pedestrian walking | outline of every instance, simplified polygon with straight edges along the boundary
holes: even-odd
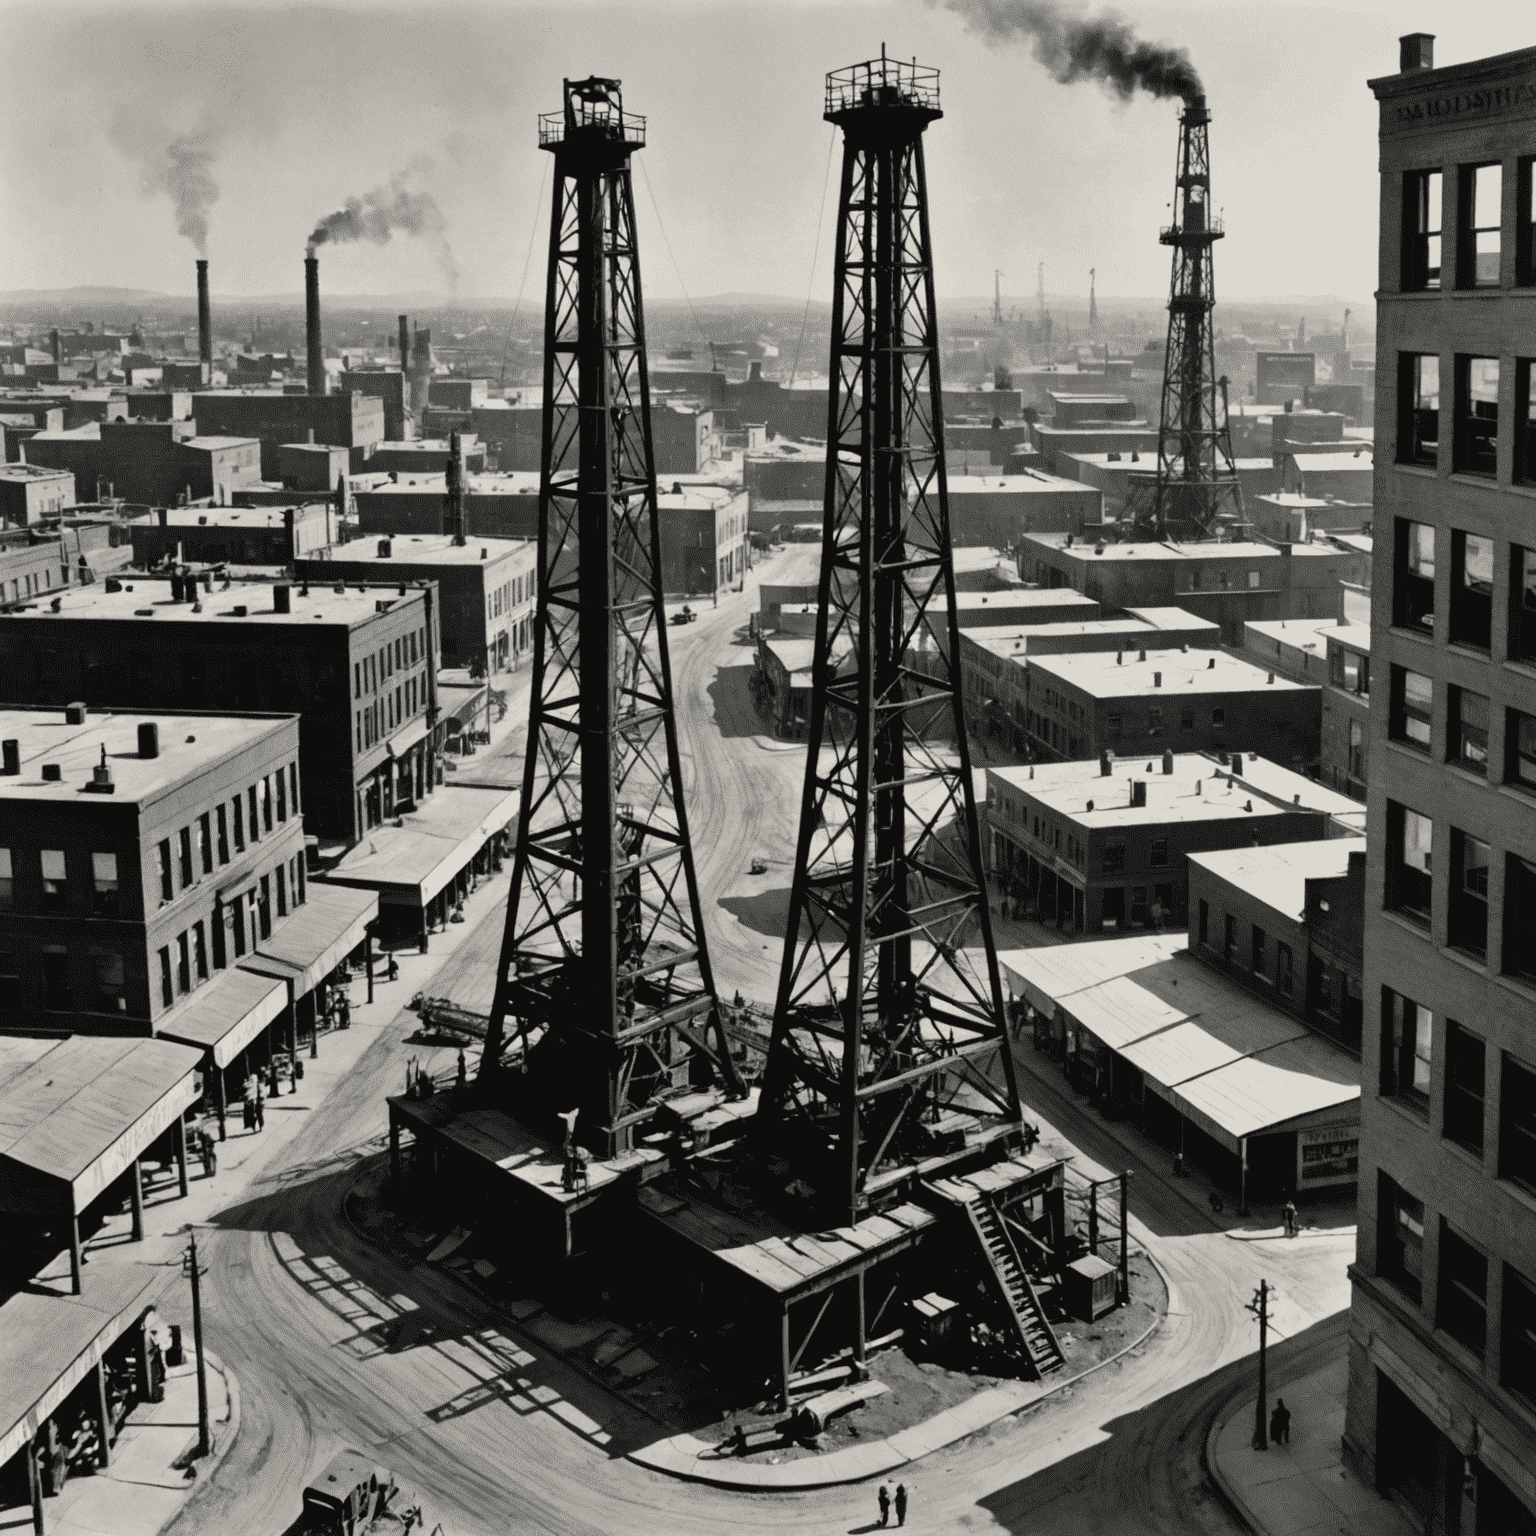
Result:
[[[908,1504],[908,1493],[904,1484],[898,1483],[896,1490],[894,1500],[895,1509],[897,1517],[898,1526],[904,1526]]]
[[[891,1493],[888,1485],[883,1483],[878,1488],[877,1501],[880,1515],[879,1522],[880,1526],[885,1528],[888,1524],[891,1506]]]
[[[243,1127],[249,1133],[255,1129],[255,1117],[254,1102],[252,1098],[248,1096],[243,1100]]]
[[[1288,1200],[1284,1208],[1283,1214],[1284,1218],[1285,1234],[1287,1238],[1293,1238],[1297,1235],[1299,1228],[1299,1221],[1298,1212],[1293,1200]]]
[[[385,980],[391,983],[399,978],[399,966],[395,954],[391,952],[388,958]]]
[[[458,1051],[456,1083],[459,1088],[464,1088],[467,1084],[467,1065],[465,1053],[462,1048]]]
[[[1277,1398],[1276,1403],[1271,1415],[1269,1434],[1272,1444],[1288,1444],[1291,1413],[1286,1407],[1282,1398]]]
[[[255,1129],[259,1132],[264,1131],[264,1098],[259,1088],[254,1103],[254,1111]]]

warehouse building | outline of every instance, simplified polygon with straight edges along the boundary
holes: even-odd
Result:
[[[133,563],[142,569],[168,562],[179,564],[228,564],[288,567],[295,561],[335,543],[340,537],[340,520],[333,502],[327,501],[268,508],[196,507],[158,508],[130,521],[127,526],[132,541]]]
[[[300,715],[301,783],[307,828],[324,842],[353,843],[406,803],[416,804],[436,787],[440,733],[434,721],[438,656],[437,602],[433,589],[254,583],[212,591],[212,582],[178,578],[107,582],[70,590],[47,603],[0,614],[0,658],[17,702],[45,705],[64,698],[115,709],[196,709],[214,699],[236,711],[266,710]]]
[[[1085,525],[1096,525],[1102,520],[1103,502],[1101,494],[1091,486],[1036,470],[1002,476],[950,476],[946,485],[952,543],[958,546],[983,546],[1001,550],[1013,547],[1026,532],[1081,533]]]
[[[351,472],[362,472],[374,447],[384,440],[384,403],[381,399],[356,393],[323,395],[293,394],[270,390],[207,390],[193,395],[193,413],[200,432],[260,440],[260,479],[275,481],[280,478],[279,448],[284,444],[311,442],[349,449]]]
[[[109,421],[89,424],[59,433],[39,433],[25,443],[26,462],[72,473],[76,502],[92,502],[107,494],[152,506],[202,499],[226,505],[237,491],[260,483],[261,446],[252,438],[200,434],[194,421]]]
[[[49,516],[57,516],[76,503],[74,474],[64,469],[52,469],[24,462],[0,464],[0,521],[7,527],[27,527]]]

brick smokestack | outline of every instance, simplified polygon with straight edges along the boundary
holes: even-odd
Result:
[[[305,259],[306,344],[307,362],[307,384],[309,395],[322,395],[326,393],[326,380],[321,335],[320,306],[318,278],[318,258],[309,254]]]
[[[205,364],[212,364],[211,315],[207,258],[196,261],[199,350],[199,359]]]
[[[407,314],[400,314],[398,318],[398,341],[402,382],[402,410],[405,417],[410,420],[412,414],[412,404],[409,349],[410,339]]]

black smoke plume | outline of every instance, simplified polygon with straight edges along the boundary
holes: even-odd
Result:
[[[408,172],[398,172],[386,183],[358,197],[349,198],[342,208],[321,219],[309,237],[308,248],[311,254],[320,244],[352,242],[366,240],[376,244],[386,244],[396,232],[408,237],[427,235],[442,238],[445,224],[441,211],[432,194],[410,187]]]
[[[210,210],[221,194],[213,169],[221,146],[217,130],[207,124],[173,135],[162,123],[121,110],[114,118],[109,134],[121,151],[141,163],[143,191],[146,196],[164,193],[172,200],[178,232],[191,240],[199,256],[206,255]]]
[[[995,44],[1028,38],[1034,57],[1060,84],[1087,80],[1099,81],[1127,102],[1140,90],[1158,98],[1178,97],[1187,101],[1204,94],[1202,82],[1185,48],[1139,39],[1129,21],[1109,11],[1095,17],[1066,12],[1048,0],[941,0],[944,7],[961,17],[967,28]]]

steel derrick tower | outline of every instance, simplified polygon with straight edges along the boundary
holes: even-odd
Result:
[[[1181,113],[1173,224],[1160,231],[1160,242],[1173,248],[1166,355],[1160,414],[1158,464],[1155,474],[1132,473],[1127,507],[1139,537],[1193,540],[1213,536],[1222,517],[1241,521],[1242,503],[1227,418],[1226,379],[1216,379],[1212,311],[1214,307],[1213,246],[1225,233],[1211,205],[1208,129],[1210,115],[1203,96],[1188,100]]]
[[[668,658],[640,278],[629,157],[644,144],[644,119],[624,112],[618,80],[565,81],[563,112],[540,116],[540,146],[556,157],[547,287],[536,636],[528,746],[511,891],[480,1081],[533,1129],[556,1136],[562,1115],[577,1110],[575,1138],[601,1158],[621,1155],[671,1092],[714,1082],[738,1092],[716,1004],[684,811]]]
[[[807,763],[785,949],[758,1117],[757,1144],[771,1167],[792,1169],[795,1189],[811,1191],[818,1217],[849,1223],[917,1177],[1019,1129],[1021,1120],[981,865],[976,806],[960,700],[958,642],[942,433],[942,406],[922,137],[939,112],[937,71],[883,57],[829,74],[824,117],[844,130],[833,308],[825,512]],[[985,949],[974,969],[960,950],[968,938]]]

